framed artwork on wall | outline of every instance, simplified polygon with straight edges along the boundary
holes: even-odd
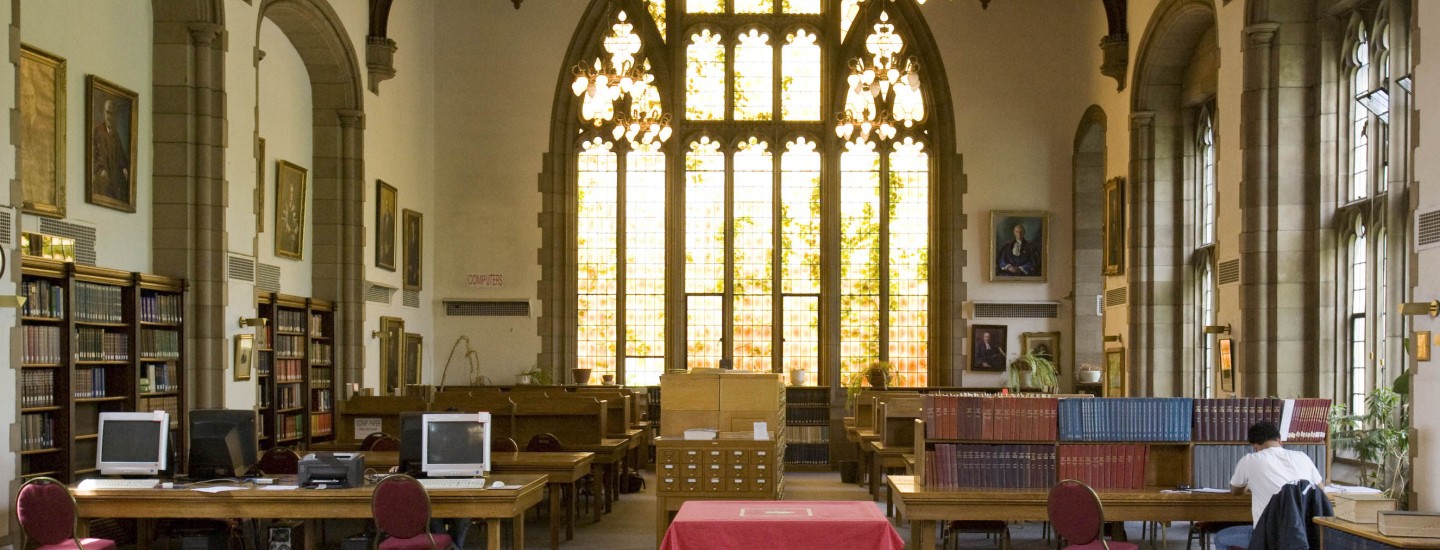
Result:
[[[66,217],[66,60],[28,45],[22,45],[19,67],[19,80],[20,156],[19,177],[22,184],[22,212],[57,218]]]
[[[415,333],[405,333],[403,360],[404,361],[405,383],[407,387],[421,384],[421,372],[423,341],[423,336]]]
[[[1103,258],[1105,275],[1120,275],[1124,273],[1125,263],[1125,238],[1126,234],[1125,211],[1125,177],[1114,177],[1105,183],[1104,191]]]
[[[266,144],[265,139],[256,137],[256,182],[255,199],[256,229],[257,233],[263,233],[266,226],[265,222],[266,152]]]
[[[397,199],[398,193],[396,188],[381,180],[376,180],[377,187],[376,192],[376,247],[375,264],[377,268],[394,271],[396,267],[395,261],[396,239]]]
[[[380,318],[380,325],[378,336],[380,341],[379,350],[379,363],[381,376],[380,385],[380,395],[403,395],[405,381],[409,379],[404,370],[402,351],[405,337],[404,326],[404,319],[385,316]]]
[[[1127,374],[1125,362],[1125,350],[1121,348],[1106,349],[1105,356],[1105,365],[1104,376],[1105,380],[1103,393],[1105,397],[1123,397],[1127,395]]]
[[[1045,244],[1048,230],[1048,213],[1041,211],[991,211],[990,229],[991,250],[991,265],[988,278],[992,281],[1045,281],[1048,248]]]
[[[1235,383],[1233,364],[1233,340],[1229,338],[1218,339],[1219,359],[1219,383],[1220,391],[1230,393],[1234,393],[1234,381]]]
[[[1061,336],[1059,332],[1028,332],[1022,334],[1022,350],[1049,358],[1054,364],[1057,375],[1063,372],[1060,351]]]
[[[277,162],[274,252],[276,256],[298,260],[303,259],[303,250],[306,208],[306,170],[299,166],[283,160]]]
[[[423,214],[406,208],[403,212],[404,264],[403,283],[404,289],[417,291],[422,290]]]
[[[971,325],[971,336],[972,354],[970,360],[970,370],[982,372],[1004,372],[1007,364],[1006,351],[1008,332],[1008,327],[1004,325]]]
[[[138,123],[138,94],[94,75],[87,75],[86,126],[90,131],[86,144],[86,200],[90,203],[126,212],[136,212],[136,150]]]
[[[234,344],[234,356],[233,360],[234,370],[234,381],[250,380],[254,362],[255,351],[253,334],[236,334]]]

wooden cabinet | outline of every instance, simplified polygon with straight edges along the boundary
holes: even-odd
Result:
[[[97,476],[98,418],[101,412],[164,410],[170,413],[173,441],[185,442],[182,402],[184,345],[183,304],[185,286],[182,280],[26,257],[19,292],[28,299],[20,312],[22,345],[19,375],[21,477],[48,476],[71,482]],[[180,462],[182,445],[171,446],[172,469]]]
[[[333,342],[334,308],[329,302],[277,294],[261,294],[258,301],[259,316],[267,320],[266,325],[256,330],[256,369],[261,448],[266,449],[278,446],[301,448],[334,439],[335,365]]]
[[[791,386],[786,389],[785,439],[786,443],[784,462],[788,470],[826,471],[830,470],[830,387],[801,387]]]

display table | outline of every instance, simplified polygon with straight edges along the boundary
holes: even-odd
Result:
[[[1312,522],[1321,527],[1321,550],[1374,550],[1398,548],[1403,549],[1440,549],[1440,539],[1405,537],[1391,537],[1379,533],[1377,524],[1360,524],[1333,517],[1315,517]]]
[[[762,548],[791,550],[804,549],[831,550],[838,548],[862,548],[880,550],[899,550],[905,546],[903,540],[873,503],[860,501],[710,501],[685,501],[671,524],[660,546],[660,550],[682,550],[720,548]]]

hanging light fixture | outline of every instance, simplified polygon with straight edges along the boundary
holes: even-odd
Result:
[[[918,62],[912,59],[900,63],[899,56],[904,47],[904,39],[895,32],[887,12],[882,11],[879,22],[874,25],[875,32],[866,39],[866,48],[870,61],[863,57],[851,60],[844,108],[837,115],[836,135],[846,141],[868,141],[873,133],[880,140],[892,140],[898,132],[895,125],[896,117],[887,106],[895,108],[900,123],[908,127],[924,118],[924,109],[919,94]]]
[[[619,11],[611,33],[603,40],[603,48],[608,56],[608,63],[597,57],[592,64],[579,63],[571,70],[574,77],[571,86],[572,92],[581,99],[580,116],[584,122],[600,128],[613,121],[612,136],[617,140],[646,143],[656,140],[663,142],[670,136],[670,115],[663,113],[650,62],[646,58],[637,67],[636,56],[640,51],[642,43],[624,11]],[[628,112],[616,113],[616,105],[628,99]]]

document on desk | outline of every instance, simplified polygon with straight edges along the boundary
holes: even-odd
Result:
[[[1232,492],[1228,489],[1206,488],[1194,488],[1192,492],[1201,493],[1224,494]]]
[[[204,487],[199,487],[192,489],[196,491],[207,493],[219,493],[231,491],[241,490],[245,487],[233,486],[206,486]]]
[[[268,485],[260,488],[260,490],[267,491],[280,491],[295,490],[299,488],[297,485]]]

